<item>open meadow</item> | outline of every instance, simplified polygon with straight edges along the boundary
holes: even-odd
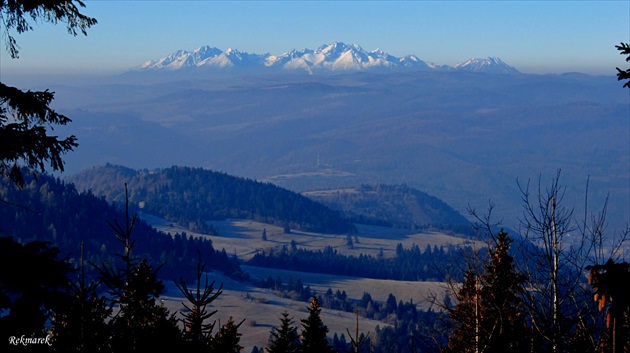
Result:
[[[248,220],[230,220],[212,223],[219,231],[219,236],[212,236],[191,232],[177,225],[147,214],[140,214],[141,218],[163,232],[172,234],[185,232],[189,235],[211,238],[215,249],[223,249],[243,260],[247,260],[259,251],[288,246],[293,239],[300,248],[315,250],[330,246],[340,253],[357,256],[362,253],[375,256],[382,250],[386,257],[394,256],[397,244],[401,243],[405,248],[415,244],[423,248],[428,245],[445,246],[452,244],[473,244],[467,240],[435,232],[417,233],[405,230],[373,226],[359,226],[358,242],[351,248],[346,247],[346,236],[293,231],[285,233],[281,227]],[[243,334],[241,342],[247,352],[254,346],[266,346],[270,330],[280,323],[281,313],[286,309],[299,327],[299,320],[306,318],[308,303],[279,296],[277,291],[257,287],[248,282],[236,281],[218,272],[208,273],[210,281],[215,281],[215,288],[223,284],[223,294],[212,304],[212,310],[217,310],[214,319],[223,323],[231,317],[237,322],[245,320],[239,331]],[[403,302],[412,301],[420,309],[440,310],[429,302],[434,294],[441,298],[445,291],[445,284],[437,282],[401,281],[374,279],[313,273],[306,273],[245,265],[241,267],[253,280],[261,280],[269,277],[282,279],[283,283],[299,279],[318,294],[324,294],[329,288],[333,291],[345,291],[350,299],[360,300],[364,293],[369,293],[374,301],[385,302],[390,293]],[[323,309],[321,317],[330,330],[329,336],[347,334],[346,329],[353,333],[356,326],[356,318],[354,313]],[[166,283],[167,291],[161,298],[171,311],[186,310],[181,303],[183,299],[179,291],[173,283]],[[376,325],[387,326],[387,320],[377,321],[360,317],[359,326],[361,333],[374,332]],[[263,228],[267,233],[267,241],[262,240]]]

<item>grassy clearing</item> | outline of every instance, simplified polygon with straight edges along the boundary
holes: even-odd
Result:
[[[261,347],[266,346],[271,329],[279,325],[281,313],[286,309],[290,316],[294,318],[296,327],[300,327],[299,320],[307,317],[307,303],[278,297],[270,290],[257,288],[243,283],[237,282],[219,273],[210,273],[210,280],[216,280],[217,286],[223,282],[223,292],[208,310],[217,310],[216,314],[211,318],[218,323],[225,323],[231,316],[237,322],[246,319],[239,331],[243,334],[240,344],[245,347],[243,352],[249,352],[255,346]],[[346,334],[346,329],[354,330],[356,322],[354,313],[349,313],[331,310],[323,309],[321,314],[323,322],[328,326],[331,338],[335,332],[339,335]],[[181,303],[183,299],[174,284],[166,282],[167,288],[167,293],[161,297],[165,306],[170,310],[180,312],[186,310]],[[386,326],[387,324],[373,320],[360,318],[359,324],[361,333],[374,332],[376,325]]]
[[[219,230],[219,236],[213,236],[191,232],[185,228],[146,214],[140,214],[141,218],[145,220],[154,227],[164,232],[172,234],[179,232],[185,232],[190,235],[205,237],[211,239],[215,249],[225,249],[229,254],[233,254],[246,261],[252,257],[258,252],[274,248],[279,249],[284,245],[288,246],[294,240],[298,247],[310,250],[318,250],[328,246],[332,247],[342,254],[357,256],[364,254],[375,256],[382,250],[385,257],[394,257],[397,243],[401,243],[406,249],[416,244],[423,250],[427,245],[434,246],[442,246],[468,244],[473,244],[468,240],[437,232],[413,232],[408,230],[374,226],[358,225],[359,234],[352,236],[353,242],[353,248],[347,247],[347,235],[324,234],[291,230],[291,233],[285,233],[282,227],[248,220],[230,220],[209,222]],[[262,232],[266,229],[267,241],[262,241]]]
[[[398,242],[407,248],[415,244],[422,249],[428,245],[446,246],[450,244],[466,244],[467,240],[435,232],[414,233],[410,231],[383,227],[359,225],[358,243],[354,238],[354,248],[346,247],[346,236],[294,231],[286,234],[281,227],[248,220],[229,220],[211,223],[219,230],[219,237],[191,232],[185,228],[150,215],[140,213],[140,217],[156,228],[170,234],[185,232],[190,235],[210,238],[215,249],[223,249],[246,261],[259,251],[288,246],[294,240],[298,247],[316,251],[330,245],[340,253],[357,256],[362,253],[375,256],[382,250],[386,257],[393,257]],[[306,318],[308,304],[279,297],[271,290],[258,288],[247,283],[237,282],[217,272],[210,274],[210,280],[216,280],[217,286],[223,282],[223,293],[213,304],[212,310],[218,310],[213,319],[224,324],[231,316],[237,322],[246,319],[239,332],[243,333],[241,343],[247,353],[254,346],[266,346],[270,330],[279,324],[280,314],[286,309],[299,327],[299,320]],[[274,278],[279,277],[286,283],[291,279],[299,279],[318,293],[324,294],[328,289],[345,291],[350,298],[359,300],[366,291],[377,301],[385,301],[391,292],[398,300],[407,301],[411,300],[424,310],[432,306],[428,299],[431,293],[436,293],[440,298],[444,293],[444,283],[383,280],[290,271],[249,266],[242,267],[254,279]],[[321,317],[330,330],[330,336],[346,334],[346,329],[355,330],[355,314],[323,309]],[[167,292],[161,298],[170,310],[179,312],[185,310],[181,303],[183,299],[174,284],[166,282]],[[361,332],[373,332],[376,325],[388,325],[382,322],[362,318],[359,323]],[[262,229],[266,229],[267,241],[262,240]]]

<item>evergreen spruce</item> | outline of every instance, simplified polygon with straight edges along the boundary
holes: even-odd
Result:
[[[513,258],[509,253],[511,240],[506,232],[500,230],[495,239],[496,243],[494,247],[489,249],[490,262],[485,265],[485,272],[482,277],[481,300],[483,326],[487,339],[483,351],[491,353],[514,352],[523,352],[530,351],[527,347],[527,332],[523,313],[524,305],[521,297],[525,280],[524,276],[516,271]]]
[[[454,328],[449,340],[446,352],[461,353],[473,353],[478,351],[479,342],[477,342],[479,325],[478,302],[478,276],[475,270],[469,267],[465,274],[463,283],[458,292],[453,294],[458,304],[450,310],[447,308],[450,321],[454,323]]]
[[[525,321],[523,313],[523,302],[521,296],[523,290],[524,276],[516,271],[513,263],[513,259],[509,254],[511,240],[506,232],[500,230],[495,239],[495,246],[489,249],[489,260],[483,267],[483,273],[479,274],[470,266],[464,277],[464,282],[455,296],[457,304],[453,309],[446,308],[449,313],[449,317],[455,326],[452,334],[449,339],[447,351],[452,352],[524,352],[529,351]]]
[[[230,317],[227,323],[222,326],[216,334],[212,342],[212,352],[229,353],[239,353],[243,348],[240,344],[240,339],[242,335],[238,330],[239,328],[245,320],[243,320],[237,324],[234,321],[232,317]]]
[[[216,322],[208,323],[205,322],[217,311],[207,311],[207,306],[211,304],[222,292],[222,284],[215,292],[214,287],[215,281],[208,283],[208,276],[206,273],[203,290],[201,286],[205,265],[201,263],[201,254],[198,250],[198,258],[196,278],[196,290],[193,291],[189,289],[184,279],[180,277],[180,281],[175,283],[190,304],[182,303],[188,312],[182,314],[184,327],[183,332],[183,338],[187,343],[189,348],[195,351],[199,351],[208,350],[212,340],[212,332]]]
[[[84,246],[82,242],[81,247],[80,270],[77,283],[71,283],[70,295],[68,299],[52,320],[51,338],[54,350],[60,352],[106,352],[109,348],[110,331],[107,320],[112,313],[112,309],[108,307],[106,298],[98,295],[97,290],[98,282],[92,281],[86,283],[84,259]]]
[[[268,353],[299,353],[300,342],[296,327],[293,325],[294,323],[293,319],[289,317],[288,311],[284,311],[282,315],[280,328],[273,328],[270,334],[268,346],[266,349]]]
[[[321,310],[317,297],[313,295],[308,310],[309,314],[306,319],[300,320],[302,325],[301,338],[301,353],[332,353],[333,351],[332,347],[330,346],[327,338],[328,330],[327,326],[322,322],[320,314]]]
[[[109,263],[104,263],[101,267],[97,267],[100,279],[107,287],[112,306],[116,307],[116,314],[111,318],[110,323],[112,332],[110,341],[113,352],[138,352],[175,349],[180,343],[181,334],[174,314],[170,313],[165,307],[155,302],[164,288],[163,283],[157,277],[157,271],[146,260],[133,256],[132,252],[135,242],[131,238],[136,216],[129,217],[128,201],[126,207],[126,216],[124,228],[116,221],[108,223],[113,230],[117,239],[124,247],[124,252],[118,255],[122,262],[122,266],[115,266]]]

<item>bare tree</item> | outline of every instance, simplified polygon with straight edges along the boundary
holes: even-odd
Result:
[[[566,207],[563,202],[567,188],[560,184],[560,169],[548,186],[544,189],[540,177],[534,194],[531,193],[529,181],[525,186],[519,185],[523,202],[523,215],[519,220],[522,234],[525,240],[520,251],[523,256],[521,273],[525,273],[527,280],[525,286],[524,297],[529,317],[536,342],[532,342],[532,347],[538,347],[538,351],[546,351],[554,353],[566,351],[566,347],[577,325],[593,325],[593,303],[589,300],[591,293],[584,280],[585,270],[601,250],[604,245],[605,225],[605,204],[602,211],[588,222],[588,181],[586,189],[584,218],[580,220],[574,216],[574,209]]]

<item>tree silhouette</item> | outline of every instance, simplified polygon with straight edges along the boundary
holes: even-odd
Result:
[[[55,171],[64,169],[61,156],[78,145],[74,135],[63,139],[48,134],[46,126],[64,125],[70,122],[69,118],[54,111],[49,106],[54,97],[54,93],[47,91],[23,91],[17,88],[8,86],[0,82],[0,174],[8,177],[19,186],[23,185],[22,167],[34,173],[38,170],[44,172],[46,163]],[[5,45],[12,59],[18,58],[19,47],[15,38],[11,32],[22,33],[33,29],[28,20],[56,23],[64,21],[70,34],[76,35],[80,32],[86,35],[89,28],[97,23],[96,19],[81,14],[78,7],[84,7],[83,2],[76,0],[39,0],[27,1],[8,0],[0,2],[0,21],[4,30]]]
[[[157,271],[146,261],[131,254],[136,241],[132,239],[132,232],[137,216],[129,217],[129,209],[127,201],[125,212],[125,224],[123,228],[117,221],[107,222],[114,232],[116,239],[124,246],[123,254],[117,254],[122,262],[121,266],[116,266],[106,262],[97,268],[100,280],[107,286],[111,304],[117,307],[117,311],[110,321],[112,331],[111,342],[113,351],[125,351],[130,352],[173,348],[177,347],[181,336],[175,315],[170,313],[165,307],[157,304],[156,300],[164,288],[163,283],[157,277]],[[126,184],[124,191],[128,194]]]
[[[324,353],[333,352],[333,350],[329,343],[327,338],[328,328],[322,321],[320,316],[321,310],[317,297],[313,295],[308,310],[308,318],[300,320],[302,325],[301,338],[301,353]]]
[[[621,68],[616,68],[618,72],[617,75],[619,81],[626,80],[628,81],[622,86],[630,88],[630,68],[625,70],[619,69]],[[616,46],[617,50],[619,50],[621,55],[626,55],[626,62],[630,62],[630,45],[627,43],[623,43],[623,42],[619,44],[621,45]]]
[[[76,136],[70,136],[64,139],[47,135],[46,125],[64,125],[70,122],[69,118],[54,111],[49,106],[54,97],[53,93],[48,91],[36,92],[29,91],[25,92],[13,87],[0,83],[0,174],[7,176],[18,186],[24,186],[24,179],[22,173],[22,168],[26,168],[34,174],[38,171],[44,172],[47,162],[53,170],[64,171],[62,155],[77,146]]]
[[[449,319],[454,325],[453,333],[450,335],[446,352],[454,352],[468,353],[479,352],[480,340],[480,326],[479,303],[479,276],[473,268],[469,267],[464,276],[464,280],[458,291],[454,294],[457,304],[451,309],[446,308],[448,312]]]
[[[55,351],[66,352],[103,352],[108,351],[109,345],[110,331],[107,321],[113,311],[107,304],[106,298],[101,296],[97,293],[98,282],[92,281],[86,283],[84,259],[84,246],[82,242],[79,273],[77,282],[71,284],[70,296],[53,319],[53,325],[51,330],[52,342]]]
[[[176,285],[190,304],[182,303],[189,312],[182,314],[184,327],[183,332],[183,336],[193,351],[200,351],[209,349],[212,339],[212,332],[216,322],[209,323],[205,322],[218,311],[207,311],[207,306],[211,304],[222,292],[222,284],[215,292],[214,289],[215,280],[208,284],[208,275],[205,276],[205,282],[202,289],[201,285],[202,281],[202,276],[206,265],[201,263],[201,254],[198,250],[198,258],[196,278],[196,290],[194,291],[189,289],[184,279],[180,277],[179,282],[175,282]]]
[[[352,352],[359,353],[362,346],[368,338],[370,334],[369,330],[366,336],[362,332],[359,336],[359,313],[358,309],[355,309],[356,323],[355,333],[354,338],[347,327],[346,330],[351,341]]]
[[[630,282],[630,264],[626,262],[616,263],[610,258],[604,265],[600,265],[588,266],[586,269],[590,271],[588,280],[594,290],[594,300],[598,303],[600,312],[607,309],[606,320],[608,331],[606,337],[610,342],[604,342],[604,346],[610,347],[609,353],[618,353],[630,351],[630,329],[628,321],[630,316],[630,288],[627,287]]]
[[[281,324],[279,328],[273,328],[270,333],[268,346],[266,349],[268,353],[298,353],[300,348],[300,342],[296,327],[293,325],[294,323],[293,319],[288,317],[290,316],[286,310],[282,313]]]
[[[227,323],[221,326],[221,327],[214,337],[212,344],[212,350],[216,352],[227,353],[239,353],[243,348],[240,344],[240,338],[242,335],[238,330],[239,328],[245,320],[244,318],[240,323],[237,324],[234,322],[232,317],[230,317]]]
[[[506,352],[528,352],[527,341],[527,334],[524,316],[524,304],[522,298],[525,277],[515,269],[513,257],[509,253],[512,241],[506,232],[502,230],[494,238],[495,246],[489,249],[489,261],[485,266],[482,278],[483,286],[480,292],[482,301],[482,319],[487,331],[488,337],[485,347],[484,352],[493,352],[497,353]]]
[[[520,221],[524,238],[533,246],[524,246],[522,267],[519,271],[527,277],[524,286],[529,290],[522,292],[532,332],[540,346],[553,353],[563,352],[579,322],[587,316],[591,309],[583,300],[588,290],[582,284],[582,275],[595,244],[592,236],[588,234],[586,214],[582,225],[573,214],[573,209],[564,205],[565,187],[560,182],[561,171],[559,169],[550,184],[544,189],[539,179],[537,193],[530,193],[529,182],[524,188],[519,184],[524,205],[523,216]]]
[[[72,271],[68,263],[58,258],[59,250],[51,246],[46,242],[34,241],[23,245],[9,237],[0,237],[0,282],[0,332],[7,337],[13,336],[20,337],[24,335],[28,337],[46,337],[45,327],[53,312],[58,310],[67,299],[68,283],[67,275]]]
[[[447,347],[449,352],[526,352],[529,347],[527,343],[526,326],[524,318],[524,306],[521,296],[523,292],[522,286],[525,280],[524,276],[516,271],[513,258],[509,253],[511,241],[506,232],[502,230],[496,235],[491,235],[495,246],[489,247],[488,252],[489,257],[480,274],[475,264],[471,264],[465,274],[463,283],[455,294],[457,305],[452,308],[444,306],[455,326]]]
[[[16,39],[11,33],[13,29],[19,34],[33,29],[27,18],[31,18],[35,23],[39,21],[55,23],[62,22],[66,23],[68,33],[76,36],[80,31],[83,35],[87,35],[87,29],[96,24],[97,20],[84,15],[80,13],[79,7],[85,7],[84,2],[77,0],[31,0],[27,1],[13,0],[0,1],[0,20],[6,31],[5,36],[5,45],[12,58],[18,58],[19,51]]]

